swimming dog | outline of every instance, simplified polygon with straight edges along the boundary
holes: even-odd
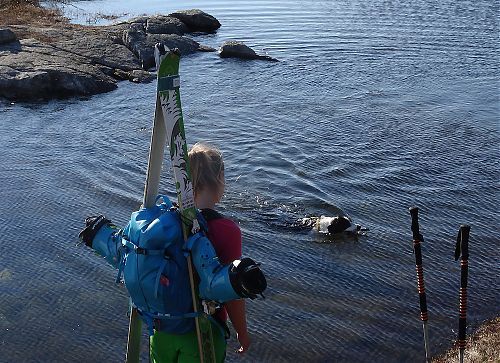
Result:
[[[323,216],[318,217],[313,217],[303,218],[301,222],[305,226],[311,228],[316,231],[322,233],[333,235],[341,234],[352,235],[356,235],[362,232],[368,231],[368,228],[361,227],[361,225],[353,223],[352,219],[346,215],[331,217]]]

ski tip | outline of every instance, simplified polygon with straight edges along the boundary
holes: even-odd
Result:
[[[163,43],[159,42],[155,44],[155,52],[156,52],[161,56],[167,55],[168,53],[172,53],[178,56],[182,55],[181,54],[181,52],[179,48],[177,47],[171,49]]]
[[[162,56],[168,53],[171,50],[164,44],[159,42],[155,44],[155,53],[156,53],[161,56]]]
[[[181,54],[179,48],[175,48],[171,49],[163,43],[160,42],[155,44],[154,50],[154,54],[156,66],[156,69],[159,70],[160,66],[165,58],[180,58]]]
[[[154,56],[156,65],[156,69],[159,70],[160,65],[162,61],[165,57],[169,50],[168,46],[167,48],[163,43],[156,43],[154,49]]]

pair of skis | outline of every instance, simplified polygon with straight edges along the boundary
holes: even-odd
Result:
[[[466,322],[467,300],[468,259],[469,255],[468,249],[468,245],[470,226],[466,225],[461,225],[458,233],[455,254],[455,262],[461,257],[461,280],[459,294],[459,331],[458,336],[459,358],[460,363],[463,363],[466,341]],[[424,283],[422,259],[421,246],[421,242],[423,242],[423,237],[419,230],[418,211],[418,207],[411,207],[410,211],[412,222],[411,228],[413,236],[413,244],[416,264],[417,278],[417,289],[419,294],[420,314],[420,318],[423,324],[424,344],[426,358],[426,362],[430,363],[431,359],[429,344],[428,329],[428,317],[425,288]]]
[[[179,71],[180,53],[176,50],[170,50],[162,44],[156,44],[155,49],[155,56],[157,71],[157,85],[155,114],[150,149],[146,182],[144,192],[143,207],[153,207],[158,192],[164,154],[165,145],[168,144],[181,217],[184,240],[199,228],[196,218],[196,210],[194,204],[193,190],[183,120],[179,88],[180,84]],[[202,313],[195,319],[200,359],[200,363],[210,363],[216,361],[211,326],[206,314]],[[127,348],[126,363],[139,363],[142,324],[137,309],[131,305]],[[190,279],[193,308],[195,312],[199,312],[200,305],[196,272],[193,267],[191,256],[187,258]]]

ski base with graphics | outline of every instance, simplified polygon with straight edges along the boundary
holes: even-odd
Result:
[[[178,51],[169,49],[162,44],[156,44],[155,49],[155,58],[158,72],[155,114],[143,203],[146,208],[154,205],[156,196],[158,192],[165,146],[168,142],[179,207],[181,213],[184,239],[199,230],[194,203],[193,190],[181,107],[180,92],[179,64],[180,56]],[[197,276],[193,266],[191,255],[187,256],[194,312],[200,313],[195,319],[200,358],[200,363],[216,363],[212,329],[208,316],[202,308],[198,293],[198,285]],[[131,309],[126,363],[138,363],[140,350],[140,340],[142,325],[137,309]]]

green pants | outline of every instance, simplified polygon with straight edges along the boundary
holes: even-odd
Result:
[[[199,363],[200,359],[196,331],[194,331],[184,334],[168,334],[163,332],[155,331],[154,335],[150,337],[150,357],[152,363]],[[215,347],[216,359],[218,363],[224,362],[226,350],[226,343],[225,339],[220,332],[220,328],[213,323],[212,324],[213,338]]]

